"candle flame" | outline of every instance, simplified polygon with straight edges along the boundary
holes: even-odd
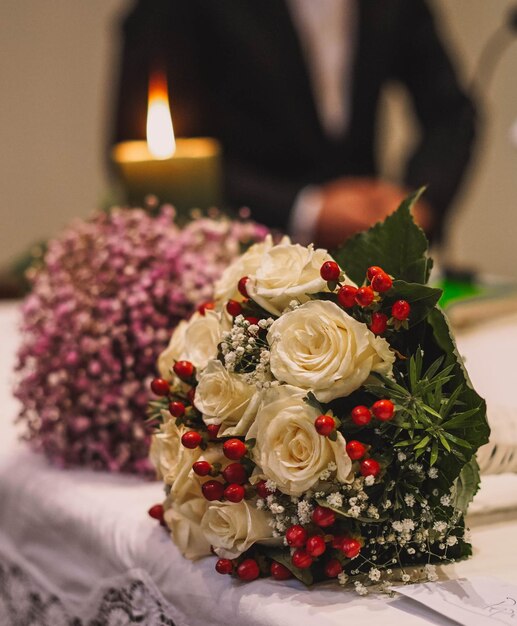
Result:
[[[147,142],[149,151],[155,158],[162,159],[170,158],[174,154],[176,147],[171,114],[169,105],[167,84],[166,77],[163,73],[156,73],[151,76],[149,83],[147,125]]]

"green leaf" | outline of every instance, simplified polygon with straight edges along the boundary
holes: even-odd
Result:
[[[310,406],[316,409],[320,414],[324,413],[323,407],[322,407],[321,403],[317,400],[315,396],[312,392],[308,392],[308,393],[304,398],[304,402]]]
[[[449,433],[446,432],[442,434],[446,439],[457,445],[468,449],[472,449],[472,445],[468,442]]]
[[[430,441],[430,439],[431,439],[429,435],[426,435],[419,443],[414,446],[414,450],[420,449],[425,447]]]
[[[422,406],[423,410],[434,417],[435,417],[441,421],[442,418],[440,414],[436,411],[427,405],[423,404]]]
[[[433,378],[438,372],[444,361],[444,357],[442,356],[435,360],[429,367],[426,371],[423,378],[429,380]]]
[[[435,464],[438,458],[438,445],[437,441],[433,441],[431,451],[430,459],[430,463],[431,467]]]
[[[453,418],[442,424],[442,428],[449,430],[453,430],[467,427],[472,417],[477,414],[479,408],[478,407],[461,413],[457,413]]]
[[[449,443],[442,433],[438,433],[438,436],[444,448],[449,452],[451,452],[451,448]]]
[[[479,467],[476,458],[474,456],[462,469],[457,479],[454,484],[455,491],[454,498],[454,506],[465,514],[467,511],[468,506],[479,489],[480,479]]]
[[[368,267],[375,265],[382,267],[387,273],[400,280],[418,283],[427,283],[432,263],[427,256],[428,243],[425,234],[415,223],[410,212],[413,205],[424,191],[423,187],[403,201],[399,208],[382,222],[375,225],[370,229],[351,238],[333,256],[349,277],[357,283],[362,284],[365,278]]]
[[[336,302],[337,298],[335,293],[327,292],[316,292],[318,293],[306,294],[305,295],[312,300],[327,300],[331,301]]]

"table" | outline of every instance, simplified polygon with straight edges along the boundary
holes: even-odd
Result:
[[[42,457],[31,453],[18,439],[12,422],[18,408],[10,392],[17,339],[16,327],[18,315],[15,303],[0,305],[0,411],[0,624],[7,626],[24,624],[90,626],[135,624],[189,626],[266,626],[345,625],[415,626],[432,623],[445,625],[449,621],[425,614],[406,599],[370,596],[364,598],[334,585],[320,585],[308,590],[295,580],[279,583],[266,579],[244,584],[216,574],[212,557],[194,563],[184,560],[165,532],[145,512],[163,497],[160,483],[147,483],[135,477],[110,475],[83,470],[61,471],[50,467]],[[517,585],[517,566],[514,547],[517,528],[517,474],[485,477],[469,518],[475,551],[474,559],[441,568],[442,578],[490,574]],[[514,402],[514,390],[494,366],[494,359],[510,377],[513,356],[517,351],[517,318],[506,320],[505,325],[466,333],[460,340],[460,349],[467,354],[473,379],[491,406]]]

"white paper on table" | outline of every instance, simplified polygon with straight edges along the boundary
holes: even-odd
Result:
[[[461,579],[439,582],[418,584],[391,588],[395,591],[463,626],[517,626],[517,586],[512,585],[491,577],[473,577],[468,579]]]

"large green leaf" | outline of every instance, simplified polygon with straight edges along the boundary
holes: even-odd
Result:
[[[426,283],[428,279],[432,263],[427,256],[428,243],[425,234],[415,223],[411,215],[411,208],[424,190],[420,189],[406,199],[394,213],[368,230],[353,237],[346,242],[343,247],[337,250],[333,255],[336,260],[350,278],[359,284],[363,284],[368,266],[377,265],[396,278],[407,282]]]

